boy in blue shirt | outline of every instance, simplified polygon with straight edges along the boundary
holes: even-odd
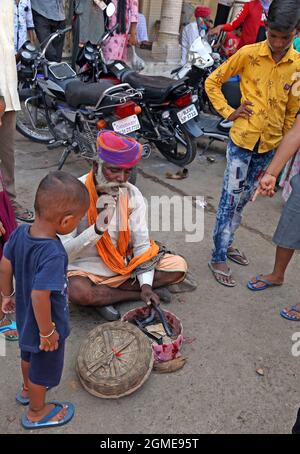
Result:
[[[57,171],[49,174],[41,182],[36,193],[35,204],[36,218],[31,227],[27,224],[21,225],[16,229],[6,244],[0,267],[2,309],[4,313],[13,312],[16,304],[16,318],[21,354],[21,365],[23,377],[23,387],[16,397],[17,401],[24,405],[30,404],[28,413],[23,415],[21,421],[24,428],[31,429],[56,426],[65,424],[71,420],[74,414],[74,406],[68,402],[45,402],[46,389],[59,385],[63,369],[65,340],[70,333],[69,322],[67,276],[68,257],[58,235],[63,235],[73,231],[89,207],[89,195],[85,186],[76,178],[64,172]],[[13,275],[16,282],[15,292],[13,288]]]

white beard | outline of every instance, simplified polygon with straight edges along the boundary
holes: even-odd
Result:
[[[128,183],[121,183],[111,182],[106,179],[103,174],[102,169],[102,164],[104,163],[99,160],[99,163],[97,173],[95,174],[96,184],[96,190],[98,194],[107,194],[117,198],[119,197],[119,193],[122,188],[126,188],[129,189],[129,187]]]

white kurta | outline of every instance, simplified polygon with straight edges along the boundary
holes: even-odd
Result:
[[[5,99],[6,107],[6,111],[15,111],[20,110],[19,98],[17,88],[17,73],[15,57],[14,42],[14,0],[0,0],[0,63],[1,67],[0,72],[0,92]]]
[[[69,258],[69,271],[75,271],[79,270],[100,276],[107,277],[112,277],[117,275],[109,269],[100,257],[96,248],[96,244],[101,237],[95,233],[94,226],[89,227],[87,216],[85,216],[76,229],[70,235],[60,236]],[[134,185],[128,184],[129,188],[129,225],[131,237],[130,245],[133,249],[133,256],[139,256],[148,250],[150,246],[149,234],[146,216],[146,205],[143,197],[140,191]],[[108,230],[113,243],[116,247],[119,233],[114,227],[116,224],[116,214],[118,211],[118,203],[115,214],[111,222],[111,226]],[[154,276],[154,270],[138,275],[138,279],[141,286],[145,284],[152,285]],[[86,176],[79,179],[85,184]]]

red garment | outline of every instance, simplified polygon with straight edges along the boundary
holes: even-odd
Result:
[[[246,3],[240,12],[234,20],[230,23],[223,25],[223,30],[227,32],[232,31],[239,27],[241,25],[243,25],[242,36],[239,44],[238,49],[246,45],[253,44],[256,42],[258,35],[259,30],[261,26],[265,27],[265,22],[266,16],[260,0],[254,0]]]
[[[4,244],[6,243],[14,229],[17,227],[15,216],[10,200],[6,192],[3,188],[1,189],[2,184],[1,181],[1,175],[0,178],[0,219],[6,232],[5,234],[0,237],[0,258],[2,257]]]
[[[225,40],[223,44],[223,48],[227,51],[227,55],[225,56],[229,57],[233,55],[237,50],[239,48],[240,40],[241,38],[235,35],[234,33],[230,32],[226,32],[226,36]]]

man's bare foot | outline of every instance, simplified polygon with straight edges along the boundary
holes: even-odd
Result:
[[[284,282],[283,278],[277,276],[273,274],[269,274],[271,275],[262,275],[255,277],[250,280],[250,282],[255,289],[265,288],[266,287],[266,283],[264,282],[267,282],[275,286],[281,286]]]
[[[219,263],[209,263],[209,266],[216,280],[221,284],[229,287],[233,287],[236,285],[236,281],[232,278],[231,271],[229,267],[226,262],[221,262]]]
[[[37,412],[33,412],[33,411],[29,409],[27,416],[28,420],[32,422],[36,422],[40,421],[46,416],[55,408],[55,404],[46,404],[42,410]],[[63,405],[62,408],[50,421],[59,421],[63,419],[66,415],[68,407],[67,405]]]
[[[1,333],[4,336],[10,338],[8,337],[14,338],[18,337],[18,334],[16,330],[11,330]],[[4,316],[0,321],[0,327],[7,326],[11,324],[11,321],[9,320]]]

